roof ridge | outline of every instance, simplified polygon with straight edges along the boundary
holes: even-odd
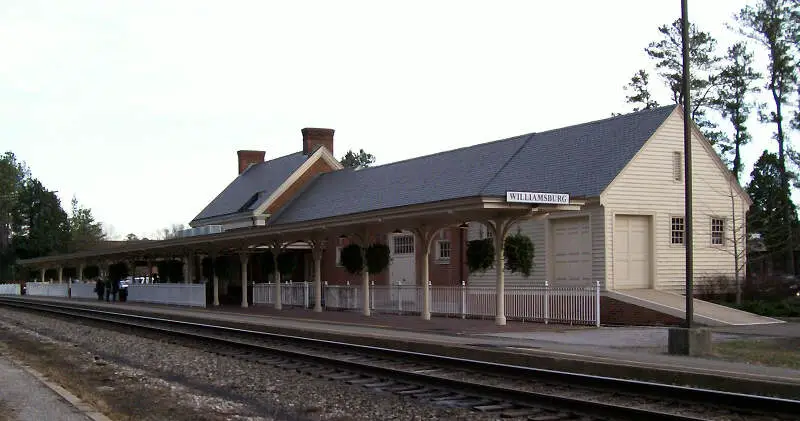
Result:
[[[501,139],[469,145],[425,155],[409,158],[380,165],[367,167],[359,169],[359,171],[368,171],[370,170],[408,162],[414,160],[426,158],[444,154],[482,146],[508,141],[515,140],[524,137],[528,137],[523,144],[527,143],[533,135],[538,135],[594,124],[641,114],[658,112],[668,108],[674,108],[680,106],[676,104],[672,104],[654,108],[636,111],[625,114],[605,118],[561,127],[538,132],[533,132]]]
[[[678,104],[670,104],[672,105],[667,105],[649,109],[645,109],[629,113],[586,122],[576,124],[547,130],[535,133],[539,135],[555,132],[560,130],[571,129],[591,125],[610,121],[612,120],[626,118],[647,113],[653,113],[660,112],[666,109],[675,108],[679,106]]]

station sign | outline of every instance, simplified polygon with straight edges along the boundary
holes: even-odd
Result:
[[[506,201],[512,203],[548,204],[566,205],[570,203],[569,194],[553,193],[523,192],[518,192],[508,191],[506,194]]]

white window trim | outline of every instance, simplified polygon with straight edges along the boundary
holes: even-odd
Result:
[[[727,218],[714,216],[711,216],[709,220],[709,239],[711,246],[716,247],[725,247],[727,242],[727,234],[726,230],[727,224]],[[722,235],[721,244],[714,244],[714,220],[718,220],[722,221],[722,229],[721,233]]]
[[[686,244],[686,218],[682,215],[670,215],[669,224],[669,237],[668,235],[669,242],[670,247],[684,247]],[[682,243],[675,243],[672,241],[673,237],[673,218],[681,218],[683,221],[683,238]]]
[[[435,260],[437,264],[449,264],[451,260],[452,254],[452,243],[448,240],[437,240],[435,250]],[[449,247],[448,249],[451,256],[443,257],[441,256],[441,252],[442,248],[441,247],[442,243],[448,243]]]

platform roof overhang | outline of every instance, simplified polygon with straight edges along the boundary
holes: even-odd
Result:
[[[556,212],[580,210],[586,201],[573,198],[567,205],[545,205],[510,203],[499,197],[473,197],[420,204],[282,225],[270,225],[233,230],[216,234],[126,244],[118,247],[20,260],[18,264],[31,267],[45,267],[53,265],[72,265],[82,262],[143,259],[186,255],[190,253],[224,253],[230,251],[242,251],[277,240],[283,242],[321,240],[332,235],[353,234],[366,232],[377,233],[401,229],[411,229],[424,225],[432,227],[445,227],[472,221],[484,221],[496,218],[508,218],[525,219]]]

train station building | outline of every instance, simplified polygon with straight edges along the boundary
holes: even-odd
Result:
[[[266,159],[268,151],[237,151],[237,175],[190,221],[191,228],[175,239],[127,244],[115,248],[31,259],[21,263],[38,270],[43,282],[46,270],[57,270],[59,278],[64,267],[106,266],[111,262],[130,262],[131,266],[148,265],[158,259],[182,259],[188,283],[209,284],[208,305],[217,305],[227,292],[250,285],[241,296],[241,304],[269,303],[277,308],[294,301],[285,292],[304,284],[307,307],[323,311],[323,288],[353,287],[352,306],[367,315],[381,309],[375,291],[385,291],[389,308],[409,304],[424,318],[450,311],[448,305],[460,305],[462,313],[473,296],[486,295],[483,312],[491,312],[498,324],[505,324],[506,316],[526,319],[525,312],[558,311],[551,295],[574,290],[590,297],[597,323],[678,322],[683,312],[681,293],[684,287],[683,112],[681,106],[666,106],[563,128],[529,134],[358,170],[343,168],[335,158],[334,129],[302,128],[297,153]],[[695,283],[735,277],[735,253],[744,249],[745,219],[751,200],[697,128],[693,132]],[[496,250],[502,250],[503,240],[510,233],[523,233],[534,242],[534,268],[529,277],[504,270],[503,253],[496,253],[492,270],[469,273],[466,260],[467,241],[492,237]],[[350,274],[341,266],[340,253],[351,241],[361,245],[387,244],[391,257],[388,268],[379,274]],[[263,271],[257,256],[265,251],[296,253],[301,263],[289,277]],[[695,304],[698,322],[712,324],[744,317],[748,314]],[[203,269],[217,258],[236,262],[225,280]],[[566,303],[572,313],[584,311]],[[531,299],[543,290],[546,298]],[[404,300],[403,290],[413,291]]]

